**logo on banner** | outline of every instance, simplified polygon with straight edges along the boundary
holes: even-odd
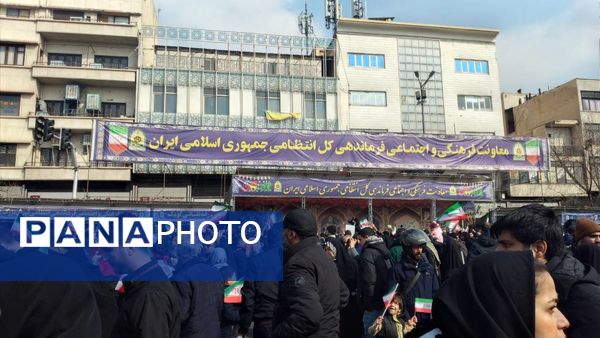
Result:
[[[531,140],[526,143],[526,153],[528,162],[532,164],[532,165],[536,165],[540,160],[540,144],[539,140]]]
[[[134,151],[145,151],[146,149],[145,145],[146,137],[143,131],[139,129],[137,129],[132,132],[131,139],[131,145],[129,146],[129,150]]]
[[[111,152],[116,155],[120,155],[122,153],[127,149],[128,145],[128,127],[124,126],[109,126],[109,136],[108,147]]]
[[[525,159],[525,149],[522,143],[516,143],[513,147],[513,160],[518,161],[524,161]]]

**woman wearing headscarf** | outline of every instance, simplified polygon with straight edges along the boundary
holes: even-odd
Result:
[[[535,264],[531,251],[520,252],[495,252],[480,256],[454,274],[444,283],[433,301],[433,319],[445,338],[477,338],[481,337],[492,338],[544,338],[565,337],[564,330],[570,325],[557,307],[557,296],[552,278],[542,264]]]
[[[574,257],[578,259],[582,263],[590,266],[594,268],[598,272],[600,272],[600,246],[595,244],[583,244],[576,247],[574,251]]]

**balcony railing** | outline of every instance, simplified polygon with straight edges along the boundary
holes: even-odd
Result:
[[[138,23],[134,20],[129,19],[128,22],[110,22],[106,20],[95,18],[90,17],[92,16],[86,16],[82,17],[78,16],[66,17],[60,16],[54,17],[56,16],[49,16],[43,15],[45,16],[36,16],[37,19],[45,20],[62,21],[71,22],[92,23],[105,24],[125,26],[127,25],[132,26]]]
[[[85,163],[78,163],[80,168],[132,168],[134,164],[130,163],[126,163],[103,161],[95,161],[89,161]],[[43,160],[40,162],[27,162],[23,165],[26,167],[63,167],[72,168],[73,166],[72,160],[69,159],[68,161],[61,160],[57,161],[53,161]]]
[[[115,118],[126,117],[133,118],[133,116],[127,116],[126,113],[114,113],[104,112],[97,110],[87,110],[84,108],[80,108],[76,109],[65,109],[62,111],[49,111],[46,113],[50,116],[73,117],[82,117],[105,118]]]
[[[126,66],[122,64],[106,63],[91,63],[71,62],[67,62],[59,60],[54,60],[50,61],[43,61],[35,62],[33,66],[41,66],[64,67],[86,68],[95,69],[111,69],[132,70],[136,69],[133,67]]]

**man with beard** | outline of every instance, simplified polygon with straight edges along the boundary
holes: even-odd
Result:
[[[283,220],[285,249],[284,256],[284,279],[279,288],[278,304],[275,313],[272,338],[320,337],[337,338],[339,330],[339,312],[348,302],[348,290],[338,275],[336,267],[332,260],[318,244],[316,219],[306,209],[297,209],[288,213]]]
[[[124,291],[119,301],[120,308],[118,317],[112,332],[112,338],[138,337],[179,338],[181,329],[180,314],[180,307],[176,293],[172,285],[163,271],[156,261],[151,258],[148,248],[119,247],[104,250],[104,257],[118,273],[127,274],[123,281]]]
[[[430,240],[423,230],[415,229],[409,229],[402,233],[401,241],[404,249],[400,262],[394,266],[393,272],[395,281],[399,284],[398,291],[404,295],[405,306],[403,318],[408,319],[415,315],[415,298],[432,299],[439,288],[439,277],[436,273],[434,267],[430,264],[424,251],[427,244]],[[417,313],[417,327],[406,337],[418,337],[429,330],[432,324],[430,314]]]

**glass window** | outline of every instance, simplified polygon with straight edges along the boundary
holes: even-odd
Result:
[[[20,108],[20,95],[16,94],[0,94],[0,115],[5,116],[19,116]]]
[[[349,65],[350,67],[354,67],[355,65],[355,54],[349,53],[348,55],[348,59]]]
[[[106,117],[115,117],[126,116],[126,103],[106,102],[102,102],[101,107],[101,111],[103,116]]]
[[[56,20],[68,20],[66,21],[73,20],[83,20],[84,14],[83,12],[77,11],[56,10],[53,10],[53,19]]]
[[[82,54],[68,54],[52,53],[48,53],[48,60],[50,65],[59,64],[72,67],[82,67]]]
[[[0,167],[14,167],[16,164],[16,148],[17,148],[16,144],[0,144]]]
[[[471,60],[455,59],[455,71],[459,73],[488,74],[488,62],[481,60]]]
[[[46,105],[46,108],[49,115],[54,115],[59,116],[63,115],[63,113],[64,101],[47,100],[45,101]]]
[[[266,116],[266,111],[281,112],[280,103],[280,93],[273,91],[268,92],[266,91],[256,91],[256,98],[257,116]]]
[[[30,16],[30,11],[29,9],[15,8],[7,8],[6,11],[6,15],[9,17],[14,17],[29,18]]]
[[[458,95],[458,108],[461,110],[473,110],[480,111],[478,110],[487,111],[492,111],[492,102],[490,96],[474,96]]]
[[[154,103],[154,112],[158,112],[175,113],[177,106],[177,87],[173,86],[168,86],[156,85],[153,87]]]
[[[378,92],[356,91],[350,91],[350,104],[356,106],[386,106],[386,92]]]
[[[25,49],[24,45],[0,44],[0,64],[11,65],[23,65],[24,63]]]
[[[380,68],[385,68],[385,64],[384,57],[383,55],[379,55],[377,56],[378,66]]]
[[[349,67],[354,67],[377,68],[385,68],[385,60],[384,55],[378,54],[366,54],[348,53],[348,63]]]
[[[304,109],[304,114],[306,118],[326,119],[326,94],[307,93],[305,94]]]
[[[229,89],[204,88],[205,108],[204,113],[206,114],[229,115]]]
[[[128,57],[112,56],[95,55],[94,58],[94,62],[98,64],[102,64],[103,69],[104,68],[116,68],[120,69],[127,68],[128,66]]]

